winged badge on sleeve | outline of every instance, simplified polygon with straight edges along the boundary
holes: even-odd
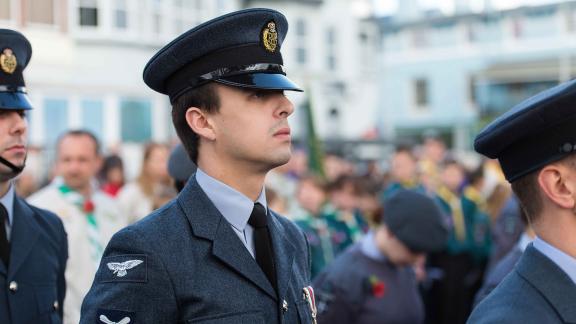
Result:
[[[100,315],[100,317],[99,318],[101,322],[108,324],[127,324],[131,322],[131,321],[130,317],[125,317],[121,320],[118,322],[114,322],[110,320],[104,315]]]
[[[119,277],[123,277],[127,275],[127,270],[131,269],[139,265],[144,262],[141,260],[127,260],[129,261],[121,262],[113,262],[107,263],[107,267],[114,272],[112,273],[115,274]]]

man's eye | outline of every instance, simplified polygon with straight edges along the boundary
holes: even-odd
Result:
[[[262,98],[266,97],[267,93],[264,91],[254,91],[251,96],[255,98]]]

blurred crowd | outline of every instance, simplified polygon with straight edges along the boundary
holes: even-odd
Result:
[[[392,155],[381,160],[359,163],[335,154],[326,154],[323,159],[323,171],[308,168],[308,156],[304,150],[295,147],[290,163],[269,172],[266,183],[266,196],[270,208],[296,222],[306,236],[310,248],[312,281],[319,278],[342,253],[371,233],[387,216],[384,202],[400,191],[409,190],[430,197],[441,210],[449,238],[440,250],[410,260],[409,265],[415,276],[418,292],[423,304],[427,323],[465,323],[477,298],[488,292],[481,289],[490,270],[515,247],[525,229],[520,208],[496,161],[486,160],[472,166],[459,160],[438,137],[428,137],[415,146],[397,146]],[[66,276],[68,287],[65,309],[65,322],[78,322],[82,298],[88,291],[104,248],[113,234],[123,227],[139,220],[175,197],[182,186],[182,180],[170,177],[168,170],[171,146],[159,143],[149,143],[144,147],[142,163],[138,176],[132,181],[126,181],[125,161],[117,154],[102,156],[99,140],[92,134],[81,130],[64,133],[57,144],[53,175],[40,190],[35,190],[28,177],[18,179],[17,190],[33,204],[51,210],[62,218],[68,234],[70,252]],[[376,283],[397,280],[393,278],[376,278]],[[84,214],[89,221],[78,222],[77,214]],[[177,168],[182,163],[173,163],[172,168]]]

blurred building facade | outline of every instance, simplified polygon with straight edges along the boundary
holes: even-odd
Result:
[[[32,162],[43,167],[49,166],[55,141],[62,132],[70,128],[84,128],[93,131],[101,140],[105,148],[118,148],[128,164],[129,176],[137,174],[141,156],[140,151],[143,143],[151,140],[167,142],[175,137],[170,117],[169,103],[165,96],[155,93],[142,82],[142,72],[146,63],[160,47],[184,31],[212,17],[237,9],[240,5],[240,1],[188,0],[162,1],[158,0],[0,0],[0,26],[21,31],[29,38],[33,46],[33,57],[26,71],[27,88],[35,108],[30,115],[30,144],[44,151],[40,161],[32,156]]]
[[[356,138],[374,131],[376,125],[377,95],[376,44],[379,40],[377,26],[372,22],[366,23],[358,17],[353,7],[364,0],[301,0],[297,1],[249,0],[0,0],[0,26],[21,31],[29,38],[33,46],[33,58],[26,72],[27,86],[35,108],[30,115],[30,144],[49,153],[59,134],[70,128],[87,128],[97,134],[105,148],[118,148],[129,164],[127,168],[130,178],[137,173],[142,143],[150,140],[168,142],[175,138],[167,98],[149,89],[142,81],[141,73],[146,63],[158,49],[183,32],[209,19],[225,13],[247,7],[269,7],[282,11],[288,18],[291,28],[283,48],[288,73],[307,91],[306,95],[290,94],[297,106],[304,104],[308,95],[315,111],[320,136],[326,138]],[[298,109],[292,120],[295,136],[302,132]],[[49,154],[36,163],[44,167],[50,163]]]
[[[382,38],[380,93],[381,111],[380,127],[386,136],[398,138],[415,137],[428,130],[432,129],[444,136],[456,149],[470,149],[473,137],[481,126],[522,100],[544,89],[576,76],[576,1],[568,1],[536,6],[524,6],[506,10],[497,10],[490,6],[482,12],[472,12],[464,0],[457,1],[456,12],[450,16],[443,16],[436,12],[423,12],[414,5],[415,0],[401,1],[399,16],[379,18]]]

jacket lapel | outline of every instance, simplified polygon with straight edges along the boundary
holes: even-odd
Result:
[[[290,280],[292,276],[292,272],[295,253],[295,247],[286,237],[281,222],[278,220],[279,216],[272,212],[269,212],[269,228],[272,239],[277,277],[278,296],[283,299],[290,284]]]
[[[527,248],[517,266],[516,271],[542,293],[566,323],[576,323],[576,285],[565,272],[547,257],[540,252],[531,244]]]
[[[195,175],[193,175],[178,197],[178,202],[182,208],[191,226],[194,235],[213,241],[212,250],[213,255],[260,288],[274,299],[277,299],[274,289],[263,272],[238,237],[231,227],[199,186],[195,179]]]
[[[33,211],[27,205],[23,203],[19,197],[15,196],[14,201],[13,219],[14,223],[12,227],[11,240],[11,252],[9,270],[8,268],[10,274],[15,274],[26,259],[37,241],[40,229],[33,217]]]

